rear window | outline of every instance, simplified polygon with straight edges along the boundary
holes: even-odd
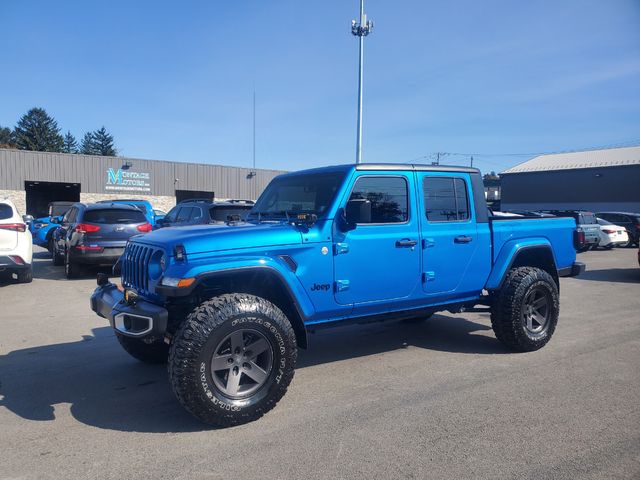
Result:
[[[213,207],[209,208],[210,218],[213,221],[219,221],[223,222],[227,221],[229,215],[239,215],[242,220],[246,219],[247,214],[251,209],[251,207],[242,208],[242,207],[219,207]]]
[[[582,212],[580,215],[580,224],[597,224],[595,214],[587,212]]]
[[[11,218],[13,215],[13,210],[11,206],[7,204],[4,203],[0,203],[0,220]]]
[[[90,210],[86,211],[82,220],[82,222],[104,224],[127,224],[146,223],[146,218],[142,212],[138,210],[112,209],[100,209],[96,210]]]

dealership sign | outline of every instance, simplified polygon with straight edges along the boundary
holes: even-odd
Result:
[[[151,175],[147,172],[135,172],[127,170],[109,168],[107,171],[107,181],[105,187],[106,190],[112,191],[135,192],[151,192]]]

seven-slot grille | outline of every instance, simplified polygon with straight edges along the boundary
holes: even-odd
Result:
[[[123,286],[135,289],[140,293],[149,292],[148,263],[154,252],[154,248],[134,243],[128,243],[121,259],[121,276]]]

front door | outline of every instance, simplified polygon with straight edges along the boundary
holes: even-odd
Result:
[[[407,298],[419,287],[420,271],[420,251],[418,214],[409,207],[414,205],[413,173],[394,175],[370,172],[357,173],[349,198],[371,202],[371,217],[367,222],[357,224],[356,228],[338,236],[334,244],[334,257],[335,277],[334,290],[337,303],[344,305]],[[343,208],[349,200],[345,199]]]
[[[478,285],[467,285],[465,279],[469,274],[469,268],[475,253],[480,243],[478,238],[468,174],[448,172],[427,172],[418,174],[419,189],[422,193],[422,208],[423,268],[423,290],[428,296],[438,300],[463,295],[470,290],[478,290]]]

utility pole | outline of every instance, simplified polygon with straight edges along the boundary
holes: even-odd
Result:
[[[256,163],[256,92],[254,87],[253,96],[253,165],[252,163],[254,172],[255,171]]]
[[[359,37],[359,64],[358,87],[358,101],[357,126],[356,164],[360,164],[362,160],[362,114],[363,110],[362,106],[363,94],[363,79],[364,57],[364,37],[368,35],[373,28],[373,22],[367,20],[364,10],[364,0],[360,0],[360,13],[359,24],[356,20],[352,20],[351,31],[353,35]]]

